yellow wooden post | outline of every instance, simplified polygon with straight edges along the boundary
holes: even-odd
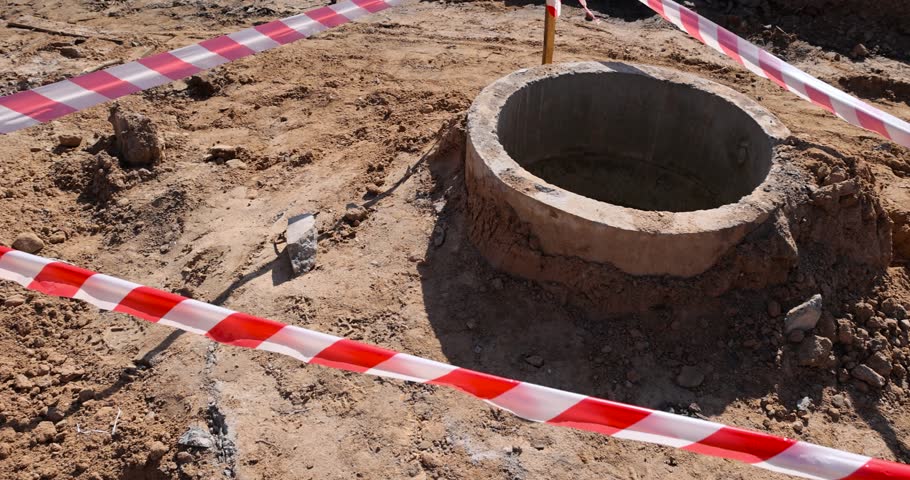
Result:
[[[556,16],[553,7],[548,6],[545,10],[544,38],[543,49],[543,55],[542,64],[550,64],[553,60],[555,37]]]

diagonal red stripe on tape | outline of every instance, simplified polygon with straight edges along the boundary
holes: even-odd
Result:
[[[173,80],[184,78],[199,72],[201,69],[180,59],[168,52],[165,52],[138,60],[137,62],[150,69]]]
[[[805,90],[811,101],[824,108],[830,112],[835,114],[835,110],[831,101],[830,96],[822,92],[808,84],[805,84]]]
[[[607,435],[612,435],[638,422],[650,414],[649,410],[599,399],[588,397],[581,401],[547,422],[548,423],[601,433]]]
[[[222,36],[200,42],[199,45],[207,49],[212,52],[230,60],[234,60],[255,54],[256,52],[227,36]]]
[[[780,64],[780,60],[779,60],[763,50],[759,49],[758,53],[759,55],[759,67],[767,74],[769,78],[783,88],[788,89],[787,84],[785,81],[781,72]]]
[[[352,4],[353,3],[371,13],[375,13],[384,9],[389,6],[382,0],[352,0]]]
[[[703,38],[699,28],[699,16],[687,8],[684,7],[680,7],[679,12],[681,21],[685,29],[688,33],[704,43],[704,38]]]
[[[366,344],[346,339],[341,339],[323,350],[312,359],[310,363],[362,373],[389,359],[397,354],[397,352]]]
[[[862,127],[880,134],[886,138],[891,139],[891,137],[883,121],[866,112],[862,107],[855,108],[857,117]]]
[[[740,64],[744,64],[741,56],[739,53],[739,49],[737,36],[722,27],[718,26],[717,29],[717,39],[719,44],[724,52]]]
[[[124,96],[140,91],[141,88],[118,78],[102,70],[70,79],[71,82],[81,87],[98,93],[112,99],[118,98]]]
[[[910,465],[900,464],[876,459],[872,459],[849,476],[841,480],[861,480],[884,479],[903,479],[910,478]]]
[[[289,27],[284,23],[280,19],[260,25],[253,27],[260,33],[267,36],[276,42],[283,45],[304,38],[304,35]]]
[[[59,117],[76,111],[77,110],[64,104],[50,99],[33,91],[32,90],[19,92],[5,97],[0,97],[0,105],[16,112],[30,117],[41,122],[46,122]]]
[[[304,13],[312,19],[330,28],[343,24],[349,21],[349,19],[339,14],[330,8],[328,7],[323,7]]]
[[[156,290],[149,287],[140,286],[131,291],[126,297],[121,300],[119,304],[114,310],[120,312],[133,315],[154,323],[158,321],[170,311],[173,307],[182,302],[185,298],[178,295]]]
[[[520,382],[513,380],[482,373],[461,368],[458,368],[443,376],[427,382],[430,384],[450,386],[482,399],[493,399],[517,386]]]
[[[755,463],[767,460],[777,455],[795,444],[795,440],[724,426],[715,433],[696,443],[682,448],[692,452],[724,458],[736,460],[747,463]]]
[[[1,245],[0,246],[0,257],[1,259],[3,255],[13,250],[12,249]]]
[[[663,18],[668,19],[665,13],[663,4],[662,4],[661,0],[648,0],[647,2],[650,8],[662,16]]]
[[[234,313],[215,325],[205,336],[222,343],[243,347],[255,348],[283,328],[284,324],[272,320],[264,319],[241,313]]]
[[[63,263],[55,262],[46,265],[30,284],[28,288],[53,296],[70,297],[74,296],[79,290],[87,279],[94,275],[94,272]]]

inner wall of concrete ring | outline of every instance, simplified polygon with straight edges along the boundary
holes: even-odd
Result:
[[[750,99],[718,84],[673,70],[637,65],[588,62],[541,67],[518,71],[488,86],[477,98],[468,117],[467,174],[470,193],[512,211],[533,237],[532,248],[539,248],[543,254],[580,258],[589,262],[608,263],[632,275],[667,275],[690,278],[707,270],[726,252],[766,219],[785,200],[774,184],[781,171],[774,147],[790,133],[776,118]],[[597,152],[604,158],[632,158],[693,177],[715,194],[717,205],[705,210],[675,212],[638,210],[596,200],[559,187],[526,171],[538,160],[580,151]],[[526,275],[521,265],[509,266],[509,252],[491,251],[486,245],[477,245],[489,259],[502,268]],[[657,188],[654,179],[643,175],[635,185],[611,185],[633,197],[637,190]],[[663,205],[675,200],[662,198]]]

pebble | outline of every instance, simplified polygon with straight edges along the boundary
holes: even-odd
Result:
[[[194,461],[193,455],[185,451],[181,451],[176,454],[176,460],[178,464],[185,464]]]
[[[159,441],[153,441],[148,444],[147,447],[149,451],[148,454],[148,462],[155,462],[159,460],[166,454],[169,449],[165,444]]]
[[[80,391],[78,395],[78,402],[84,402],[94,399],[95,395],[95,391],[91,388],[87,388]]]
[[[18,390],[22,391],[31,389],[34,387],[34,383],[30,380],[23,374],[17,374],[14,378],[14,387]]]
[[[347,205],[345,214],[344,215],[344,219],[355,226],[366,219],[368,215],[368,211],[362,207],[358,205],[352,203]]]
[[[61,55],[67,58],[76,59],[81,58],[84,56],[81,50],[74,46],[65,46],[58,49]]]
[[[854,333],[853,326],[852,322],[848,319],[838,319],[837,322],[837,336],[839,344],[848,345],[852,345],[854,338]]]
[[[861,59],[869,56],[869,51],[867,47],[861,43],[858,43],[851,51],[851,56]]]
[[[115,103],[111,108],[108,120],[113,125],[115,147],[122,160],[126,165],[134,167],[146,167],[158,163],[164,159],[164,146],[155,124],[147,116],[137,113],[121,110],[119,105]]]
[[[43,421],[36,426],[32,432],[37,443],[47,444],[48,443],[52,443],[57,434],[56,426],[51,421]]]
[[[705,379],[705,375],[699,367],[686,365],[682,367],[681,371],[676,380],[679,385],[685,388],[695,388],[701,385]]]
[[[21,295],[14,295],[5,299],[3,304],[5,308],[12,308],[23,304],[26,302],[26,298]]]
[[[231,159],[226,162],[227,167],[231,169],[238,170],[242,170],[247,169],[247,164],[239,159]]]
[[[839,420],[841,415],[840,411],[836,408],[832,407],[827,408],[827,413],[829,416],[833,421],[837,421]]]
[[[871,386],[878,388],[882,388],[885,384],[886,380],[880,375],[867,365],[862,364],[851,370],[851,375],[855,378]]]
[[[531,355],[526,357],[525,358],[525,362],[535,367],[539,368],[543,366],[545,362],[543,358],[539,355]]]
[[[893,366],[890,359],[882,352],[880,350],[870,357],[866,362],[867,365],[884,378],[888,378],[892,372]]]
[[[52,244],[58,244],[62,243],[66,241],[66,236],[64,232],[56,232],[49,237],[48,241]]]
[[[864,302],[860,302],[854,305],[854,313],[858,322],[863,324],[871,318],[875,313],[875,309],[869,304]]]
[[[822,295],[816,294],[802,304],[788,311],[784,322],[785,326],[785,333],[788,334],[795,330],[809,330],[815,327],[822,313]]]
[[[796,406],[798,411],[804,412],[809,410],[813,405],[813,403],[810,397],[806,396],[797,402]]]
[[[11,448],[9,444],[5,443],[0,443],[0,460],[3,460],[9,457],[11,453]]]
[[[21,251],[32,254],[35,254],[41,251],[45,245],[43,241],[35,234],[31,232],[23,232],[17,236],[12,245],[12,248]]]
[[[838,408],[843,408],[846,404],[846,400],[843,394],[835,394],[831,399],[831,401],[832,405]]]
[[[68,134],[62,134],[58,136],[58,143],[61,147],[68,148],[73,148],[77,147],[81,144],[83,139],[80,135]]]

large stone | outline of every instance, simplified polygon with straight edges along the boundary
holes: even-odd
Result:
[[[313,269],[316,261],[318,234],[314,215],[307,213],[288,218],[288,226],[286,231],[287,247],[288,256],[295,276],[305,273]]]
[[[800,366],[818,367],[818,369],[827,365],[833,344],[830,339],[823,337],[813,335],[803,340],[798,350],[798,362]]]
[[[815,327],[822,313],[822,298],[820,294],[816,294],[804,303],[788,311],[785,320],[785,333],[788,334],[795,330],[807,331]]]
[[[870,357],[866,362],[867,365],[884,378],[888,378],[893,370],[893,366],[891,361],[883,352],[879,351]]]
[[[115,104],[110,111],[109,122],[113,125],[115,145],[121,159],[126,165],[134,167],[148,167],[160,162],[164,157],[164,147],[156,127],[152,122],[150,118],[142,114],[122,111],[119,106]]]
[[[861,364],[853,369],[851,373],[853,377],[864,382],[869,385],[878,388],[882,388],[885,384],[886,381],[884,377],[875,372],[872,368],[864,364]]]
[[[182,446],[206,449],[210,449],[214,447],[214,440],[209,432],[199,427],[194,426],[188,429],[178,440],[178,444]]]
[[[41,251],[45,245],[43,241],[35,234],[31,232],[24,232],[17,236],[12,244],[12,248],[21,251],[32,254],[35,254]]]

